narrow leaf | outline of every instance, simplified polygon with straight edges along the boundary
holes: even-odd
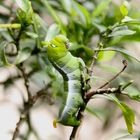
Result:
[[[114,139],[117,140],[125,140],[123,139],[127,140],[129,138],[135,138],[139,139],[140,137],[140,133],[136,133],[134,134],[122,136],[118,138]]]
[[[89,12],[86,10],[86,8],[76,2],[73,2],[73,6],[75,10],[79,16],[81,20],[85,26],[89,25],[91,23],[90,18]]]
[[[98,51],[115,51],[120,52],[120,53],[125,55],[136,60],[136,61],[140,62],[140,58],[136,58],[134,54],[133,54],[127,50],[122,48],[111,47],[111,49],[107,48],[108,49],[102,49]]]
[[[106,51],[102,52],[99,52],[98,57],[99,62],[103,62],[108,61],[112,59],[116,53],[117,52],[111,51],[104,52]]]
[[[25,32],[26,34],[27,35],[32,38],[34,38],[34,39],[38,37],[39,36],[35,33],[31,32]]]
[[[97,118],[101,120],[100,114],[99,110],[91,108],[92,107],[86,107],[86,111],[97,117]]]
[[[53,18],[60,27],[62,33],[65,34],[65,27],[62,21],[59,16],[58,16],[56,12],[51,6],[47,0],[46,1],[42,0],[41,0],[43,4],[44,4],[48,11],[52,16]]]
[[[48,29],[47,34],[45,38],[46,41],[50,41],[52,39],[57,35],[60,33],[60,27],[56,24],[52,24]]]
[[[121,14],[124,16],[127,16],[128,12],[128,5],[129,5],[127,1],[124,1],[124,2],[120,7]]]
[[[125,29],[123,30],[119,30],[112,32],[109,36],[109,37],[120,36],[132,35],[136,33],[137,32],[129,29]]]
[[[127,93],[127,97],[128,96],[133,100],[139,101],[140,103],[140,93],[135,87],[131,86],[130,86],[126,89]]]
[[[2,65],[7,66],[9,66],[7,67],[13,66],[13,65],[9,63],[6,57],[5,51],[5,47],[9,44],[7,42],[4,42],[0,43],[0,66],[4,66]]]
[[[72,7],[72,0],[61,0],[62,5],[65,10],[69,13],[71,13]]]
[[[30,3],[29,0],[15,0],[17,4],[24,12],[28,11],[30,7]]]
[[[18,64],[24,61],[30,57],[32,49],[31,51],[31,48],[27,47],[22,49],[18,52],[18,55],[16,59],[15,64]]]
[[[116,103],[121,110],[123,114],[123,116],[125,120],[127,127],[129,133],[132,134],[133,132],[133,125],[135,121],[135,116],[133,110],[128,106],[124,103],[119,101],[116,97],[110,94],[111,95],[105,94],[106,97],[110,100],[111,100]]]
[[[98,16],[103,12],[105,11],[105,9],[109,8],[109,5],[112,0],[102,0],[97,6],[94,10],[92,14],[93,19],[94,18]]]

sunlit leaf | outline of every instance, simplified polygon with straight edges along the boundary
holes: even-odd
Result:
[[[133,132],[133,125],[135,121],[135,116],[133,110],[128,106],[124,103],[119,101],[114,95],[108,94],[103,94],[105,95],[101,95],[104,97],[116,103],[116,104],[121,110],[123,114],[123,116],[125,120],[127,127],[129,133],[132,134]]]
[[[116,53],[117,52],[111,51],[104,52],[106,51],[102,52],[99,52],[98,57],[98,61],[103,62],[108,61],[112,59],[113,59],[113,58]]]
[[[128,5],[129,5],[127,1],[124,1],[124,2],[120,7],[121,14],[124,16],[127,16],[128,12]]]
[[[122,48],[112,47],[111,48],[111,49],[106,48],[108,49],[102,49],[99,51],[113,51],[120,52],[120,53],[125,55],[136,60],[136,61],[140,62],[140,58],[134,57],[136,56],[127,50]]]

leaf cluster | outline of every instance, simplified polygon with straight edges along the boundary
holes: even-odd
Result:
[[[61,75],[56,72],[48,60],[46,49],[42,46],[42,42],[50,40],[59,34],[63,34],[67,36],[71,43],[70,51],[74,56],[81,57],[85,62],[88,68],[92,62],[94,53],[98,52],[96,63],[96,66],[101,69],[104,68],[103,72],[116,73],[118,69],[105,64],[113,61],[118,62],[120,58],[123,59],[127,59],[131,64],[133,61],[133,66],[129,68],[127,72],[114,83],[119,85],[121,82],[125,83],[133,78],[134,80],[136,75],[130,76],[130,72],[138,73],[140,69],[139,64],[140,58],[136,57],[132,45],[131,52],[127,46],[127,43],[138,42],[140,41],[140,21],[139,8],[126,1],[120,4],[117,4],[111,0],[76,0],[30,0],[16,0],[15,7],[17,7],[16,11],[9,7],[3,2],[0,2],[1,6],[7,9],[7,13],[0,13],[0,68],[14,67],[17,69],[22,66],[23,66],[28,77],[29,82],[32,82],[41,89],[44,84],[49,84],[52,95],[51,98],[61,101],[65,98],[64,90],[60,87],[60,83],[64,84]],[[104,95],[103,97],[113,101],[121,110],[125,120],[129,134],[133,132],[134,112],[128,105],[121,101],[122,98],[109,95]],[[130,99],[140,101],[139,83],[137,81],[134,85],[130,85],[127,90],[127,95]],[[104,80],[99,76],[94,75],[91,79],[93,79],[93,85]],[[2,81],[7,89],[7,81],[12,78],[10,76],[6,81]],[[12,80],[17,80],[21,75],[18,73]],[[6,15],[9,19],[7,21]],[[136,70],[132,68],[137,67]]]

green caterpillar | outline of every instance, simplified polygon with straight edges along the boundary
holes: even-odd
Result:
[[[59,35],[57,36],[49,42],[46,42],[47,46],[47,52],[49,61],[50,61],[57,71],[59,71],[61,75],[62,74],[65,84],[65,89],[66,89],[68,93],[67,96],[66,103],[59,117],[55,122],[55,124],[58,123],[69,126],[77,126],[81,123],[80,122],[76,117],[77,117],[77,113],[80,107],[84,105],[84,102],[82,93],[84,93],[85,78],[84,79],[85,71],[85,65],[84,61],[80,58],[74,57],[68,50],[68,40],[65,36],[61,35]]]

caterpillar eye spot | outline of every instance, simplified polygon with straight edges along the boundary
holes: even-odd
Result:
[[[54,48],[57,47],[53,44],[50,45]]]

